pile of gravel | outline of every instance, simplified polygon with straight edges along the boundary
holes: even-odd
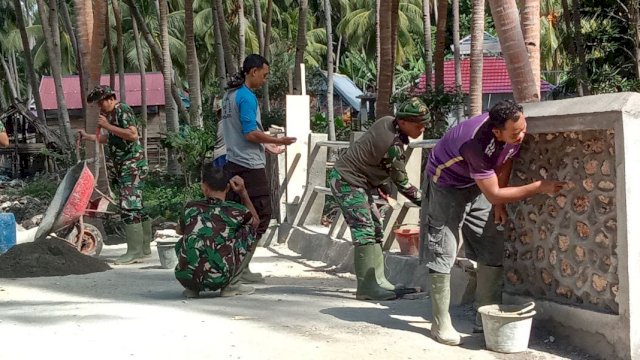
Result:
[[[78,274],[83,274],[106,271],[112,269],[107,263],[99,259],[82,254],[67,242],[55,239],[48,239],[36,242],[32,242],[16,245],[0,256],[0,278],[13,278],[36,277],[59,276]]]

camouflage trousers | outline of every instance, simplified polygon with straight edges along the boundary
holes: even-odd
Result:
[[[245,224],[234,235],[221,241],[209,238],[205,240],[183,237],[176,243],[175,247],[178,263],[174,271],[175,276],[182,286],[193,291],[202,291],[207,290],[214,291],[225,287],[236,277],[240,275],[241,271],[245,268],[250,257],[247,257],[249,250],[256,240],[254,234],[253,225]],[[198,241],[203,246],[198,246],[189,242]]]
[[[143,208],[143,192],[144,180],[148,172],[148,164],[146,159],[142,158],[136,158],[125,161],[121,164],[113,164],[110,168],[110,182],[113,189],[119,193],[119,205],[122,219],[124,223],[129,224],[139,223],[149,219]]]
[[[368,193],[366,189],[351,185],[344,180],[334,168],[329,175],[329,181],[331,190],[351,231],[352,242],[356,245],[363,245],[382,242],[383,233],[381,215],[376,205],[372,196]]]

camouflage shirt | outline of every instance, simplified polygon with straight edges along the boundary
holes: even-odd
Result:
[[[178,264],[175,269],[175,275],[178,280],[196,280],[204,289],[215,290],[224,286],[237,271],[241,262],[254,240],[254,229],[252,225],[252,215],[246,207],[238,203],[216,199],[203,199],[189,202],[185,207],[183,215],[180,220],[180,227],[184,235],[176,245],[176,252],[178,256]]]
[[[412,202],[419,205],[421,201],[421,193],[418,188],[409,183],[408,176],[406,170],[405,146],[409,141],[408,137],[400,131],[398,124],[393,117],[389,116],[377,120],[365,134],[349,147],[347,151],[335,164],[335,169],[344,180],[351,185],[367,189],[379,187],[390,179],[394,182],[400,192]]]
[[[0,123],[0,133],[3,132],[7,131],[6,130],[3,122],[1,120]]]
[[[136,159],[142,159],[144,155],[143,148],[139,140],[133,141],[127,141],[114,134],[110,133],[108,137],[107,146],[110,159],[114,164],[122,164],[129,160]],[[139,134],[141,134],[140,126],[141,125],[138,119],[135,115],[131,107],[124,103],[118,103],[115,107],[114,111],[107,116],[111,124],[124,129],[133,126],[137,128]]]

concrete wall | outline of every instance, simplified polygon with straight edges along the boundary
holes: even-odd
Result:
[[[570,188],[555,197],[543,195],[533,197],[510,206],[512,216],[507,235],[505,262],[507,273],[506,290],[517,294],[530,295],[593,310],[609,313],[618,313],[618,303],[616,297],[619,290],[617,270],[618,258],[615,252],[617,240],[615,152],[615,133],[613,129],[544,133],[527,136],[519,158],[515,162],[512,185],[523,185],[541,178],[567,180]]]
[[[618,93],[525,105],[529,133],[533,135],[525,144],[512,176],[512,182],[523,183],[535,178],[557,178],[571,182],[569,188],[557,197],[538,196],[510,207],[512,222],[506,247],[507,300],[521,300],[523,296],[535,298],[538,305],[537,323],[552,324],[559,333],[564,333],[577,345],[604,358],[640,359],[640,317],[637,310],[639,285],[631,280],[640,273],[640,245],[636,239],[640,234],[640,222],[636,219],[640,211],[640,160],[640,93]]]

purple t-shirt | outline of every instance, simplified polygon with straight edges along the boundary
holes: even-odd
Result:
[[[437,184],[450,187],[462,188],[474,185],[476,179],[485,179],[494,176],[497,167],[518,154],[521,145],[507,144],[497,141],[487,121],[489,117],[488,113],[484,113],[463,122],[447,131],[443,137],[436,145],[430,154],[426,170],[428,176]]]

